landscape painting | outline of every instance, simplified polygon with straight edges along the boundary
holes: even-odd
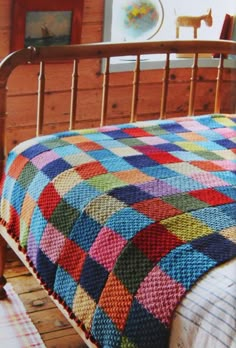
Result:
[[[63,45],[67,45],[71,43],[72,21],[72,11],[27,11],[26,14],[25,32],[24,41],[24,47],[33,46],[48,46]]]

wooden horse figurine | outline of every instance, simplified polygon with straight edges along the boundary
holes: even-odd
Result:
[[[180,27],[193,27],[194,31],[194,39],[198,38],[197,37],[197,31],[199,27],[200,29],[201,23],[203,20],[206,24],[206,25],[210,27],[213,24],[212,11],[210,8],[207,13],[199,16],[178,16],[176,19],[176,38],[179,38],[179,31]]]

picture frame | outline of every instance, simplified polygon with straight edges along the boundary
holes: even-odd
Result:
[[[120,42],[127,41],[143,41],[152,39],[160,30],[164,21],[164,7],[161,0],[105,0],[105,8],[104,37],[104,41]]]
[[[38,0],[14,0],[12,7],[12,27],[10,45],[10,52],[30,46],[49,46],[73,44],[77,44],[81,42],[82,21],[84,2],[84,0],[62,0],[58,1]]]

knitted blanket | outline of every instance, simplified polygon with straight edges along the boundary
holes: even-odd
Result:
[[[168,346],[172,315],[184,295],[202,275],[212,268],[236,256],[236,175],[236,118],[224,115],[206,115],[169,120],[140,122],[78,131],[67,132],[36,138],[18,145],[9,155],[1,192],[1,222],[27,255],[30,264],[47,290],[62,303],[69,313],[100,347],[147,348]]]

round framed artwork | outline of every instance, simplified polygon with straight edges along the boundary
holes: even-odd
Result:
[[[164,11],[163,6],[160,0],[126,0],[120,1],[112,2],[117,4],[113,9],[116,19],[117,26],[115,26],[119,28],[119,35],[122,41],[141,41],[151,39],[160,29],[163,23],[164,15]]]

